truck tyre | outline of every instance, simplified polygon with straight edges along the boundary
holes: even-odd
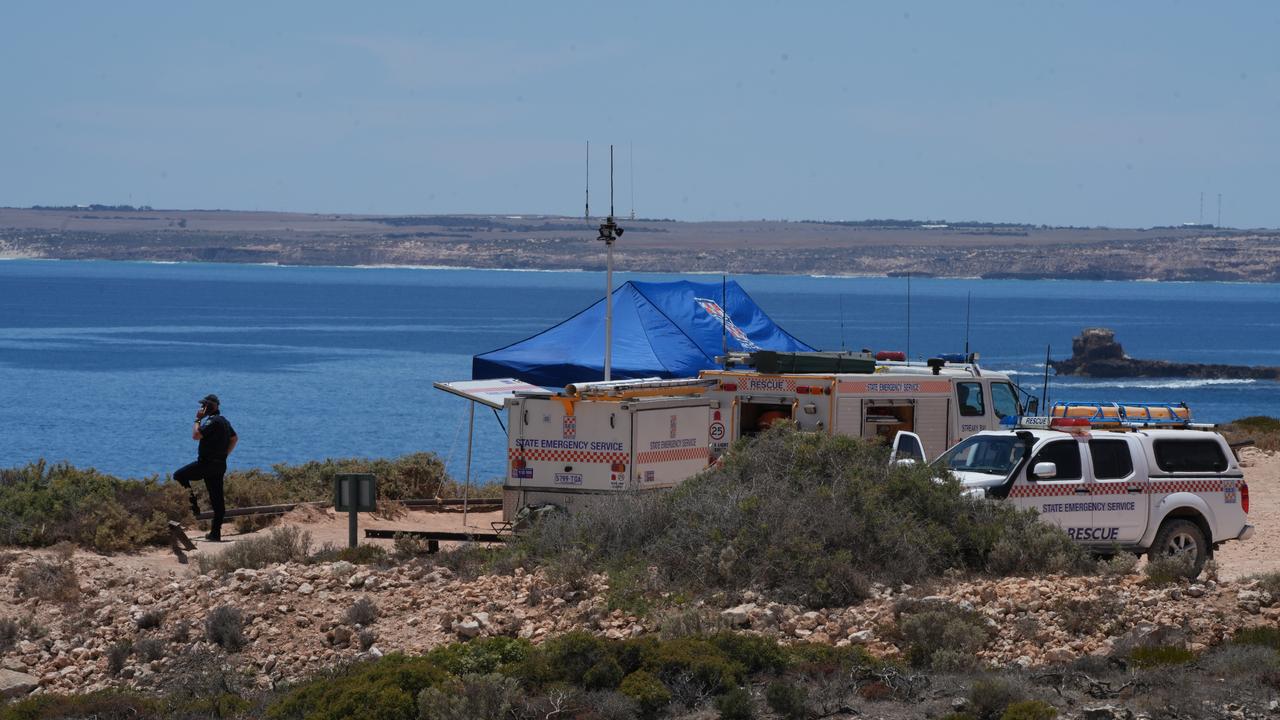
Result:
[[[1185,519],[1171,519],[1162,524],[1148,553],[1148,561],[1152,562],[1158,559],[1190,555],[1192,560],[1189,577],[1194,578],[1199,576],[1210,553],[1204,533],[1196,523]]]

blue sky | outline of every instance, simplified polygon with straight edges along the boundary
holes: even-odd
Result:
[[[1205,221],[1214,221],[1221,192],[1224,225],[1280,227],[1276,182],[1280,169],[1280,4],[1261,2],[907,3],[412,3],[373,3],[13,3],[0,10],[0,205],[124,203],[164,207],[391,213],[582,213],[584,141],[592,141],[593,211],[605,209],[608,142],[617,144],[618,211],[630,212],[630,147],[634,146],[635,207],[640,216],[686,219],[856,219],[877,217],[1003,220],[1055,224],[1139,226],[1197,221],[1200,192],[1205,192]]]

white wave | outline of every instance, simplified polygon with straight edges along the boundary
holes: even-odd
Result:
[[[1091,380],[1079,382],[1065,378],[1055,377],[1050,382],[1057,382],[1060,388],[1068,388],[1072,389],[1113,388],[1155,390],[1184,389],[1219,386],[1246,386],[1258,383],[1257,379],[1198,379],[1190,378],[1161,380],[1147,378],[1135,379]]]

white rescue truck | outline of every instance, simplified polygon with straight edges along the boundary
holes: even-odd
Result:
[[[508,421],[508,475],[504,482],[503,519],[511,522],[522,508],[552,504],[570,512],[603,496],[634,490],[653,490],[671,488],[709,465],[708,416],[714,401],[703,394],[710,382],[696,379],[665,380],[651,379],[569,385],[564,392],[522,392],[504,400]]]
[[[781,419],[794,421],[801,430],[825,432],[866,439],[882,438],[889,443],[900,430],[914,433],[924,445],[925,455],[931,457],[974,433],[999,428],[1002,420],[1024,414],[1017,388],[1004,373],[981,370],[974,355],[958,363],[934,357],[924,366],[883,360],[877,362],[866,355],[862,372],[769,372],[760,370],[787,364],[783,362],[757,363],[755,369],[702,370],[700,378],[714,381],[706,393],[720,404],[712,409],[709,430],[713,455],[719,457],[737,438],[753,435]]]
[[[1250,492],[1232,448],[1219,433],[1192,424],[1184,406],[1150,406],[1103,403],[1054,407],[1055,417],[1019,417],[1009,429],[980,432],[960,442],[935,461],[956,476],[969,491],[1037,510],[1044,521],[1061,526],[1072,538],[1103,553],[1122,549],[1155,556],[1189,555],[1197,574],[1216,547],[1227,541],[1250,539],[1255,527],[1247,522]],[[919,438],[905,432],[894,440],[894,457],[920,460]],[[1093,409],[1086,417],[1080,409]]]

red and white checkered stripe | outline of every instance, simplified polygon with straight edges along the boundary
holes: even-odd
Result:
[[[624,464],[628,462],[628,454],[624,452],[606,452],[560,449],[528,448],[520,449],[508,448],[509,460],[521,458],[527,461],[542,461],[580,463],[604,463],[609,464],[620,463]]]
[[[637,464],[647,464],[698,459],[705,460],[709,458],[709,449],[705,447],[696,447],[642,452],[637,454],[636,460]]]
[[[1067,484],[1020,484],[1010,488],[1009,498],[1026,497],[1053,497],[1075,495],[1078,488],[1088,489],[1090,493],[1078,493],[1082,495],[1121,495],[1130,494],[1128,490],[1129,486],[1139,486],[1145,494],[1167,494],[1179,492],[1202,493],[1215,493],[1224,491],[1224,482],[1220,479],[1175,479],[1152,481],[1148,483],[1103,482],[1092,484],[1079,483]]]

